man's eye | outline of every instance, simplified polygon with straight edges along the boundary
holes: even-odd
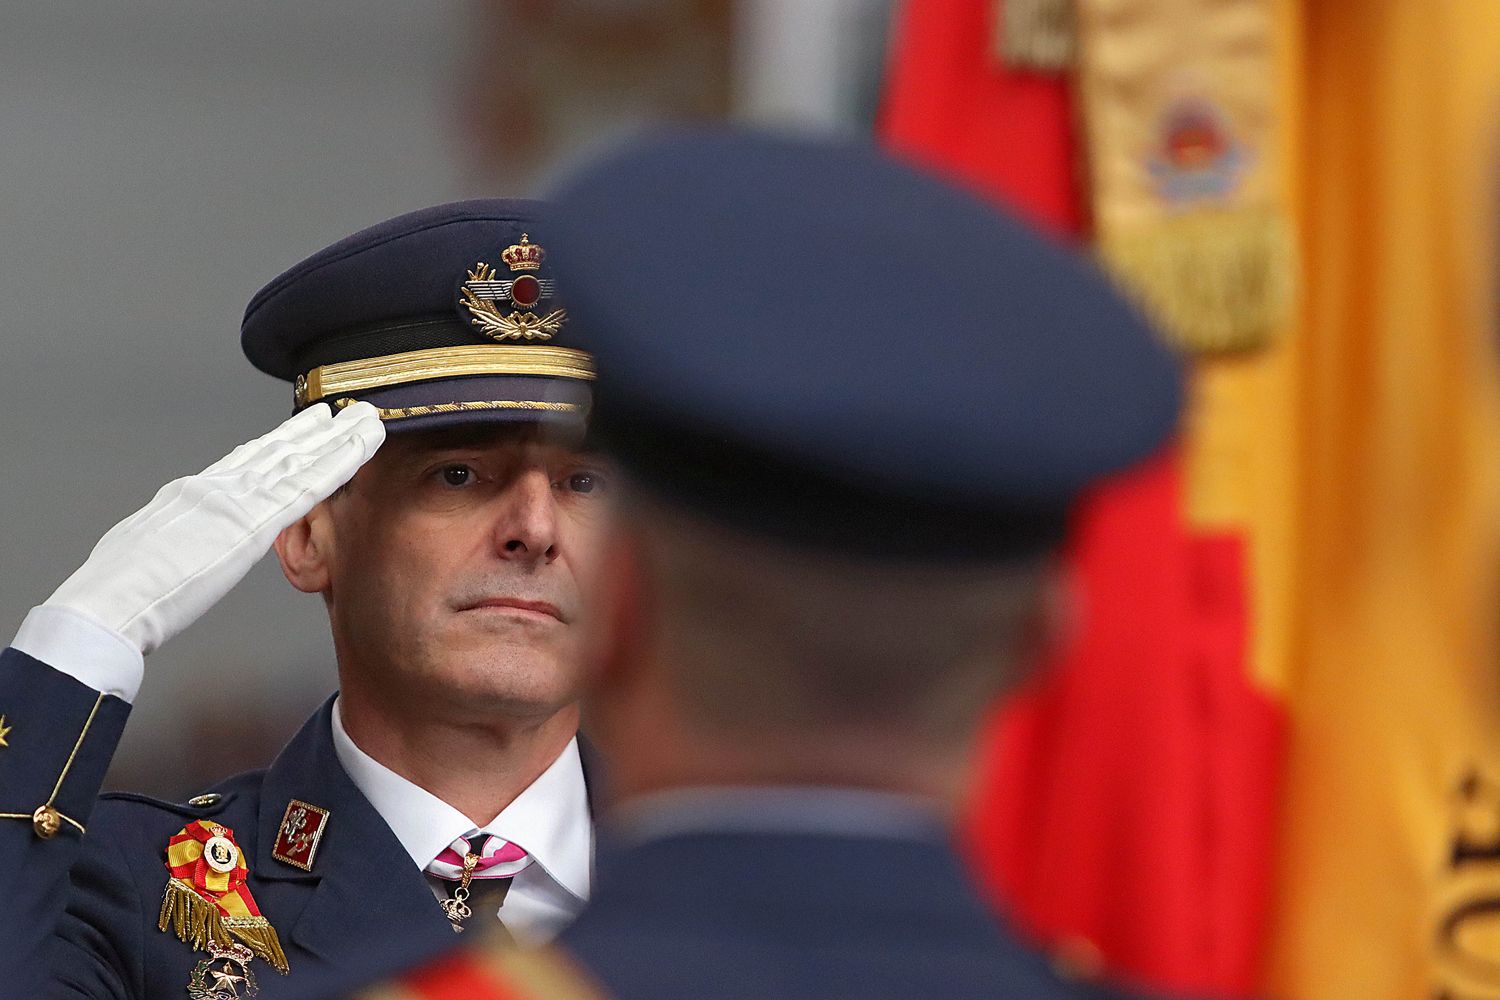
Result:
[[[582,494],[603,493],[606,488],[606,482],[603,476],[592,472],[574,473],[565,480],[567,488],[573,492]]]
[[[470,467],[463,465],[450,465],[442,468],[441,477],[448,486],[461,487],[469,485],[474,482],[477,477]]]

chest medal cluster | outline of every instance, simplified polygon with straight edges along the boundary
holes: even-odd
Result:
[[[248,964],[253,957],[261,958],[282,974],[288,972],[288,964],[276,931],[260,911],[246,882],[248,871],[244,854],[230,828],[209,820],[198,820],[188,824],[168,841],[165,864],[170,874],[163,896],[158,923],[160,931],[173,931],[180,940],[209,954],[194,971],[189,984],[189,996],[194,1000],[253,995],[258,990]]]

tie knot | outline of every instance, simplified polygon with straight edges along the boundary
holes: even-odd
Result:
[[[482,831],[456,839],[429,863],[426,870],[440,878],[457,881],[463,877],[467,857],[472,855],[474,859],[471,877],[475,879],[510,878],[531,864],[531,858],[523,848],[500,837]]]

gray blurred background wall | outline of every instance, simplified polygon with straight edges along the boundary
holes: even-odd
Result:
[[[248,296],[279,271],[329,242],[393,214],[458,197],[527,193],[538,176],[579,147],[652,119],[744,116],[861,129],[872,112],[887,0],[472,0],[132,1],[7,4],[0,14],[0,511],[0,631],[6,635],[84,559],[96,538],[174,477],[195,471],[289,413],[289,388],[252,370],[238,349],[238,323]],[[109,785],[182,795],[217,776],[263,763],[336,683],[321,602],[293,591],[268,558],[216,609],[149,659],[145,681]]]

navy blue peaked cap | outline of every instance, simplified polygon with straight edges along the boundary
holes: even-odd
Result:
[[[591,430],[649,490],[734,527],[824,549],[917,559],[996,558],[1045,551],[1060,539],[1067,510],[1083,487],[1156,451],[1175,430],[1181,395],[1178,365],[1144,321],[1093,265],[993,206],[860,143],[705,129],[640,139],[575,172],[558,186],[553,202],[561,277],[600,363],[601,382]]]
[[[559,296],[546,223],[537,203],[513,200],[475,200],[442,205],[403,215],[357,233],[322,250],[278,276],[252,298],[245,313],[240,339],[247,358],[261,370],[293,383],[297,409],[324,400],[337,408],[359,398],[378,406],[393,430],[483,421],[546,420],[583,425],[592,404],[593,360],[580,342]]]

